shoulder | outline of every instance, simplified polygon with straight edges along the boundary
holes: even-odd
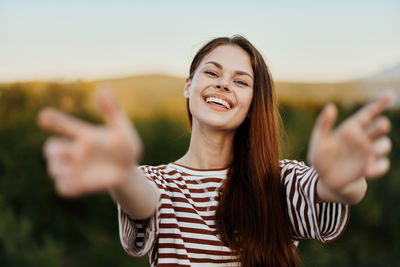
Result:
[[[142,165],[138,167],[148,178],[163,180],[170,179],[175,179],[179,177],[186,176],[187,174],[183,172],[176,168],[173,164],[169,163],[170,164],[164,164],[155,166],[149,165]]]
[[[161,171],[166,169],[168,165],[169,164],[163,164],[161,165],[154,166],[150,165],[141,165],[138,167],[141,171],[146,173]]]
[[[138,167],[138,168],[152,184],[156,185],[159,189],[164,189],[169,186],[167,185],[180,176],[175,169],[170,166],[170,164],[161,164],[163,165],[158,165],[154,166],[150,165],[142,165]]]
[[[174,169],[168,164],[161,164],[163,165],[158,165],[154,166],[150,165],[142,165],[138,167],[146,176],[168,176],[173,175],[176,173]]]
[[[282,180],[286,180],[291,177],[292,178],[307,178],[311,176],[315,176],[316,172],[314,168],[308,166],[303,162],[302,161],[290,160],[285,159],[280,161],[281,175]]]
[[[286,169],[294,169],[311,168],[308,166],[302,161],[293,160],[283,159],[284,160],[280,160],[280,166],[281,170]]]

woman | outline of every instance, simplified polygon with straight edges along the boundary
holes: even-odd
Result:
[[[184,90],[192,131],[190,145],[186,154],[174,163],[158,166],[137,166],[142,150],[140,138],[110,90],[99,90],[99,104],[106,122],[105,127],[93,126],[52,109],[45,109],[38,116],[38,125],[65,137],[53,137],[46,142],[44,149],[50,175],[54,178],[57,191],[64,196],[73,196],[107,189],[118,205],[121,243],[131,256],[142,256],[149,253],[152,266],[182,265],[187,266],[299,266],[299,260],[294,241],[311,238],[326,242],[336,239],[343,232],[348,220],[349,204],[358,203],[363,197],[367,188],[366,179],[382,175],[390,168],[386,154],[390,151],[391,143],[385,135],[389,132],[390,123],[386,117],[379,116],[390,104],[394,96],[390,93],[364,107],[334,130],[337,112],[334,106],[328,105],[322,112],[315,125],[310,142],[309,159],[312,168],[295,161],[279,161],[278,118],[272,80],[263,58],[250,42],[238,35],[231,38],[216,38],[201,48],[194,58]]]

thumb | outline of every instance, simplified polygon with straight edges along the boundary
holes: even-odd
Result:
[[[127,117],[124,111],[121,106],[121,104],[116,95],[114,89],[108,86],[102,85],[97,88],[97,103],[100,109],[100,112],[104,119],[106,123],[112,127],[120,127],[127,121]]]
[[[326,105],[321,113],[318,117],[315,124],[312,135],[314,139],[315,138],[319,139],[329,135],[337,119],[338,112],[336,106],[333,104],[329,104],[327,105]]]

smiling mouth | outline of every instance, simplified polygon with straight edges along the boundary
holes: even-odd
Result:
[[[215,97],[208,97],[204,100],[208,103],[213,103],[224,107],[229,110],[230,108],[231,110],[231,107],[229,103],[222,99]]]

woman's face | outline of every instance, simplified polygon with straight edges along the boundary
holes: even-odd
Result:
[[[195,72],[192,79],[187,80],[184,90],[184,96],[189,99],[189,106],[192,116],[193,124],[199,123],[200,125],[210,127],[216,130],[233,130],[237,129],[246,117],[250,107],[253,95],[253,84],[254,76],[250,56],[241,47],[234,45],[221,45],[213,50],[203,58]]]

